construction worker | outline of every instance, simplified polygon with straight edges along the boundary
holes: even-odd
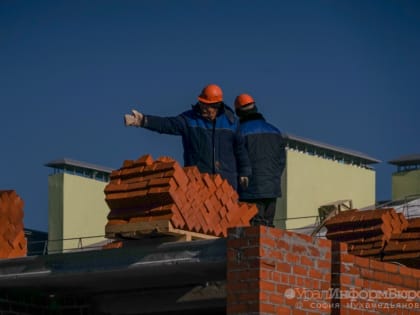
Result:
[[[285,167],[285,159],[284,140],[281,132],[275,127],[266,121],[262,114],[258,112],[256,104],[252,96],[248,94],[241,94],[235,98],[235,109],[236,113],[240,119],[240,130],[245,139],[245,145],[251,162],[252,170],[252,175],[249,179],[249,186],[245,189],[239,188],[240,200],[256,204],[259,211],[257,215],[251,220],[251,225],[259,225],[274,226],[273,222],[275,214],[277,198],[281,196],[281,177]]]
[[[234,188],[238,190],[238,179],[241,186],[246,187],[251,173],[251,168],[244,144],[244,139],[239,131],[239,121],[235,116],[234,111],[223,102],[223,91],[218,85],[210,84],[203,88],[201,93],[198,97],[198,102],[192,108],[174,117],[161,117],[143,114],[133,109],[131,114],[125,114],[125,126],[134,126],[144,128],[161,133],[181,136],[184,150],[184,166],[197,166],[201,173],[219,174],[229,182]]]

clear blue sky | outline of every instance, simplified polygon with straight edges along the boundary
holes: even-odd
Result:
[[[0,189],[14,189],[25,201],[25,227],[47,231],[48,175],[53,171],[43,165],[57,158],[65,157],[114,168],[120,167],[125,159],[134,159],[149,152],[154,157],[169,155],[182,162],[182,149],[180,138],[124,127],[122,116],[134,107],[148,114],[175,115],[190,107],[205,84],[216,83],[224,89],[226,102],[231,105],[236,95],[245,92],[252,94],[268,120],[285,132],[367,154],[384,162],[375,166],[377,174],[377,200],[391,198],[391,175],[395,168],[386,162],[405,154],[420,153],[419,94],[420,70],[420,1],[410,1],[299,1],[139,1],[23,1],[1,0],[0,5]]]

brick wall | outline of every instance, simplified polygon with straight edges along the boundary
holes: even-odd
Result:
[[[409,268],[401,265],[377,261],[348,254],[346,244],[312,237],[283,230],[265,227],[230,228],[227,253],[227,315],[248,314],[404,314],[420,314],[420,270]]]

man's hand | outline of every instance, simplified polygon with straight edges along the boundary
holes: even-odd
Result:
[[[131,126],[140,127],[143,119],[143,114],[135,110],[132,110],[132,114],[126,114],[124,117],[124,122],[126,126]]]
[[[239,183],[242,189],[247,189],[248,187],[249,182],[249,178],[244,176],[240,176],[242,177],[239,177]]]

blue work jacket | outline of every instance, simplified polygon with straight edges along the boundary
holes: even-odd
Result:
[[[224,178],[237,190],[238,176],[251,176],[251,170],[250,162],[244,144],[244,139],[239,130],[239,122],[234,113],[229,107],[223,104],[223,105],[214,121],[202,117],[198,105],[194,105],[191,110],[186,111],[175,117],[162,117],[149,115],[145,115],[143,120],[142,127],[161,133],[181,136],[184,150],[183,158],[185,166],[197,166],[201,173],[219,174]]]
[[[249,185],[247,189],[239,189],[240,199],[252,199],[275,198],[281,196],[281,177],[284,170],[286,161],[284,139],[281,132],[277,128],[265,121],[264,117],[259,113],[252,113],[240,119],[240,130],[245,139],[245,144],[252,167],[252,174],[249,180]]]

